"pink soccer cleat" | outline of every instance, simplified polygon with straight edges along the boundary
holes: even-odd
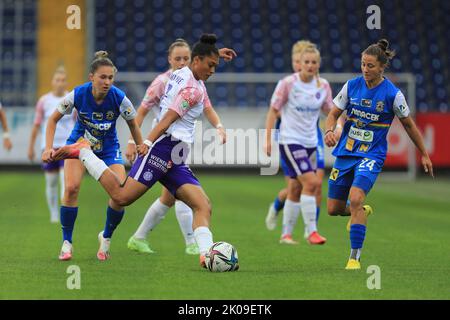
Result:
[[[108,238],[104,238],[103,235],[103,231],[101,231],[98,236],[99,241],[100,245],[97,255],[98,260],[103,261],[109,259],[110,255],[110,250],[109,252],[110,246],[110,239]]]
[[[307,240],[311,245],[320,245],[324,244],[327,240],[326,238],[321,236],[317,231],[313,231],[309,236]]]
[[[69,241],[65,240],[64,240],[59,257],[58,257],[60,261],[67,261],[71,259],[72,257],[72,252],[73,248],[71,243]]]
[[[83,148],[90,148],[90,144],[89,141],[81,137],[82,138],[78,139],[76,143],[70,145],[66,145],[56,150],[56,151],[52,157],[54,161],[65,159],[78,159],[79,157],[80,150]]]

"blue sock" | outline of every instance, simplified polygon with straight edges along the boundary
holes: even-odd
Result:
[[[120,211],[116,211],[109,206],[108,205],[107,212],[107,217],[103,234],[104,239],[105,238],[111,238],[113,233],[116,228],[120,223],[122,219],[124,214],[124,210]]]
[[[60,219],[62,227],[63,239],[64,242],[66,240],[72,243],[72,235],[74,226],[78,211],[78,207],[71,207],[61,206],[60,211]]]
[[[284,208],[284,206],[285,202],[283,200],[283,202],[279,200],[278,195],[275,199],[274,203],[274,207],[277,212],[277,213]]]
[[[316,209],[316,224],[318,222],[320,214],[320,206],[317,206]]]
[[[351,251],[350,258],[354,259],[359,260],[361,251],[365,237],[366,231],[366,226],[361,224],[352,224],[350,228],[350,233]]]

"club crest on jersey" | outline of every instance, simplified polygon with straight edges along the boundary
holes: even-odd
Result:
[[[317,92],[315,96],[317,98],[315,99],[320,99],[321,95],[320,92]]]
[[[108,111],[106,114],[106,119],[110,121],[113,120],[115,115],[113,111]]]
[[[376,111],[379,112],[383,112],[384,110],[384,102],[382,101],[377,101],[376,106]]]
[[[372,103],[372,100],[368,99],[362,99],[361,102],[361,106],[366,107],[370,107]]]
[[[356,124],[355,124],[357,128],[361,128],[365,127],[365,123],[359,119],[357,119]]]
[[[95,112],[93,112],[92,115],[92,120],[101,121],[103,120],[103,113]]]

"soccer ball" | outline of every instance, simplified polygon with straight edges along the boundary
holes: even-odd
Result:
[[[205,261],[207,269],[212,272],[219,272],[236,271],[239,269],[238,256],[236,249],[230,244],[226,242],[221,241],[219,242],[215,242],[211,247],[208,252],[205,256]]]

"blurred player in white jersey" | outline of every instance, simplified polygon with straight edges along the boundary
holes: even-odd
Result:
[[[279,112],[281,116],[281,122],[279,139],[281,158],[285,164],[283,168],[285,175],[289,176],[287,199],[283,211],[283,229],[280,243],[297,244],[298,242],[293,240],[292,234],[301,210],[306,229],[307,241],[311,244],[324,244],[327,240],[318,233],[316,220],[317,206],[315,197],[321,182],[315,172],[317,165],[316,159],[318,143],[317,126],[320,110],[327,114],[332,106],[332,99],[331,88],[326,80],[317,76],[320,65],[320,53],[315,46],[308,46],[300,52],[300,71],[286,77],[279,82],[272,97],[271,104],[267,117],[266,126],[267,133],[266,140],[266,154],[271,155],[271,132]],[[301,197],[298,193],[299,183],[301,184]]]
[[[0,103],[0,122],[2,126],[3,130],[3,146],[7,151],[11,150],[12,146],[12,144],[9,130],[7,120],[6,115],[2,107],[1,101]]]
[[[31,135],[28,153],[28,158],[32,161],[35,157],[35,152],[34,150],[36,138],[40,130],[42,135],[41,140],[41,151],[43,152],[45,148],[45,133],[48,119],[56,109],[64,97],[68,92],[66,91],[67,83],[67,75],[64,67],[59,67],[55,72],[51,81],[52,91],[42,96],[38,101],[36,105],[34,124]],[[59,223],[58,188],[58,176],[60,181],[61,200],[64,195],[64,160],[51,162],[42,164],[42,167],[45,172],[46,186],[46,198],[50,213],[50,219],[52,223]],[[64,145],[72,130],[75,124],[76,114],[74,111],[72,115],[66,115],[58,122],[55,133],[53,148],[58,148]]]
[[[184,237],[186,246],[185,251],[188,254],[199,254],[198,246],[196,243],[192,227],[193,219],[193,212],[186,204],[181,201],[175,199],[173,195],[163,186],[161,195],[149,208],[143,220],[133,236],[129,239],[128,244],[129,249],[143,253],[154,253],[147,240],[148,233],[156,227],[166,215],[169,209],[175,204],[175,210],[177,219]],[[144,119],[151,109],[155,116],[152,128],[156,125],[161,110],[160,101],[164,94],[166,85],[173,72],[190,64],[191,52],[189,44],[184,39],[177,39],[169,46],[168,53],[168,61],[171,68],[167,71],[157,76],[147,89],[145,95],[137,112],[136,121],[140,127]],[[219,117],[212,107],[208,107],[204,109],[204,114],[214,128],[216,128],[223,144],[226,140],[226,134]],[[136,146],[134,141],[130,139],[127,147],[126,156],[130,163],[134,161],[136,154]],[[224,48],[219,50],[220,56],[227,60],[231,60],[236,55],[234,51],[230,49]],[[207,96],[207,105],[211,104]]]
[[[274,230],[277,224],[278,216],[284,206],[287,196],[287,188],[283,188],[278,193],[274,201],[270,204],[267,216],[266,217],[266,226],[268,230]],[[317,48],[315,44],[307,40],[299,40],[293,45],[291,59],[292,57],[292,67],[295,72],[300,72],[301,60],[302,51],[307,48]],[[317,134],[318,138],[317,155],[316,159],[317,163],[316,173],[320,181],[323,181],[325,170],[325,164],[324,147],[322,133],[320,127],[317,125]],[[315,194],[316,200],[316,219],[318,223],[322,198],[322,184],[319,184]],[[296,194],[300,197],[301,191],[301,184],[297,182],[292,182]],[[343,117],[340,117],[336,129],[336,134],[340,133],[342,129]],[[276,123],[275,130],[280,128],[281,121],[280,114]],[[304,236],[307,239],[309,235],[306,226]],[[286,186],[289,182],[289,176],[285,174]],[[286,166],[285,162],[281,159],[281,165],[283,168]],[[319,74],[316,74],[316,78],[318,82],[320,86]],[[286,173],[288,170],[282,170]]]

